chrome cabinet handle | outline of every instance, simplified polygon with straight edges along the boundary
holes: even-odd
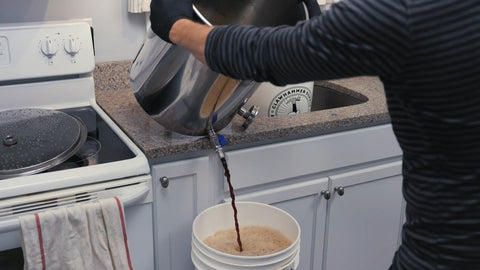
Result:
[[[162,187],[165,188],[167,188],[169,185],[169,181],[168,177],[164,176],[160,178],[159,181],[160,182]]]
[[[340,186],[339,187],[335,187],[334,189],[337,193],[339,196],[343,196],[345,192],[344,187]]]
[[[321,193],[326,200],[329,200],[331,197],[331,192],[327,190],[322,190]]]

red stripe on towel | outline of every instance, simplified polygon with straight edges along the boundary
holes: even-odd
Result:
[[[42,232],[41,225],[39,216],[36,212],[34,215],[35,217],[37,228],[37,230],[39,241],[40,250],[41,254],[42,266],[42,270],[45,270],[46,268],[45,254],[44,250]]]
[[[118,208],[122,225],[123,234],[124,240],[124,245],[126,250],[126,254],[129,268],[130,270],[134,270],[133,269],[131,261],[130,256],[127,239],[126,227],[125,222],[122,206],[120,200],[119,201],[118,197],[114,197],[117,203]]]

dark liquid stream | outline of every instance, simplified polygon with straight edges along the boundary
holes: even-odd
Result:
[[[231,203],[234,213],[235,226],[237,237],[237,244],[238,242],[240,252],[242,252],[243,248],[240,236],[240,232],[237,214],[238,213],[235,202],[235,196],[233,187],[231,183],[231,178],[229,169],[226,161],[223,157],[221,160],[224,168],[224,174],[227,179],[227,180],[229,187],[230,195],[231,199]]]

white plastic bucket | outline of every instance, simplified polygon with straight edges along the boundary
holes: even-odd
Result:
[[[276,86],[270,83],[263,83],[259,86],[248,100],[244,107],[247,109],[254,105],[259,108],[258,116],[269,117],[307,113],[311,111],[314,83],[313,81],[308,82],[283,86]]]
[[[289,247],[276,253],[260,256],[241,256],[224,253],[216,250],[206,245],[203,240],[221,230],[226,230],[234,228],[233,210],[230,203],[220,204],[207,209],[198,215],[193,223],[192,244],[192,249],[191,253],[192,261],[197,270],[293,270],[298,268],[300,247],[300,227],[297,221],[288,213],[278,208],[265,204],[253,202],[237,202],[238,216],[240,227],[251,226],[262,226],[277,230],[285,235],[292,243]]]

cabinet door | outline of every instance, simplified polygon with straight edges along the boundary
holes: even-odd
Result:
[[[205,204],[197,194],[208,193],[210,183],[209,166],[208,158],[194,159],[157,165],[152,167],[154,193],[154,220],[156,269],[161,270],[192,270],[194,267],[190,259],[192,226],[194,220],[198,213]],[[168,187],[162,187],[160,180],[164,176],[168,178]]]
[[[386,270],[390,265],[397,247],[398,234],[400,229],[402,211],[401,174],[401,161],[373,167],[348,173],[332,176],[331,181],[332,198],[329,202],[328,210],[328,221],[326,234],[327,240],[326,245],[325,270]],[[343,188],[343,194],[335,192],[335,188]]]
[[[300,257],[300,262],[298,270],[316,270],[321,269],[323,250],[326,210],[326,201],[321,195],[321,190],[327,190],[328,186],[328,178],[321,178],[323,179],[313,180],[281,187],[278,187],[237,196],[236,199],[240,201],[254,201],[273,205],[288,212],[296,219],[300,226],[301,230]]]

